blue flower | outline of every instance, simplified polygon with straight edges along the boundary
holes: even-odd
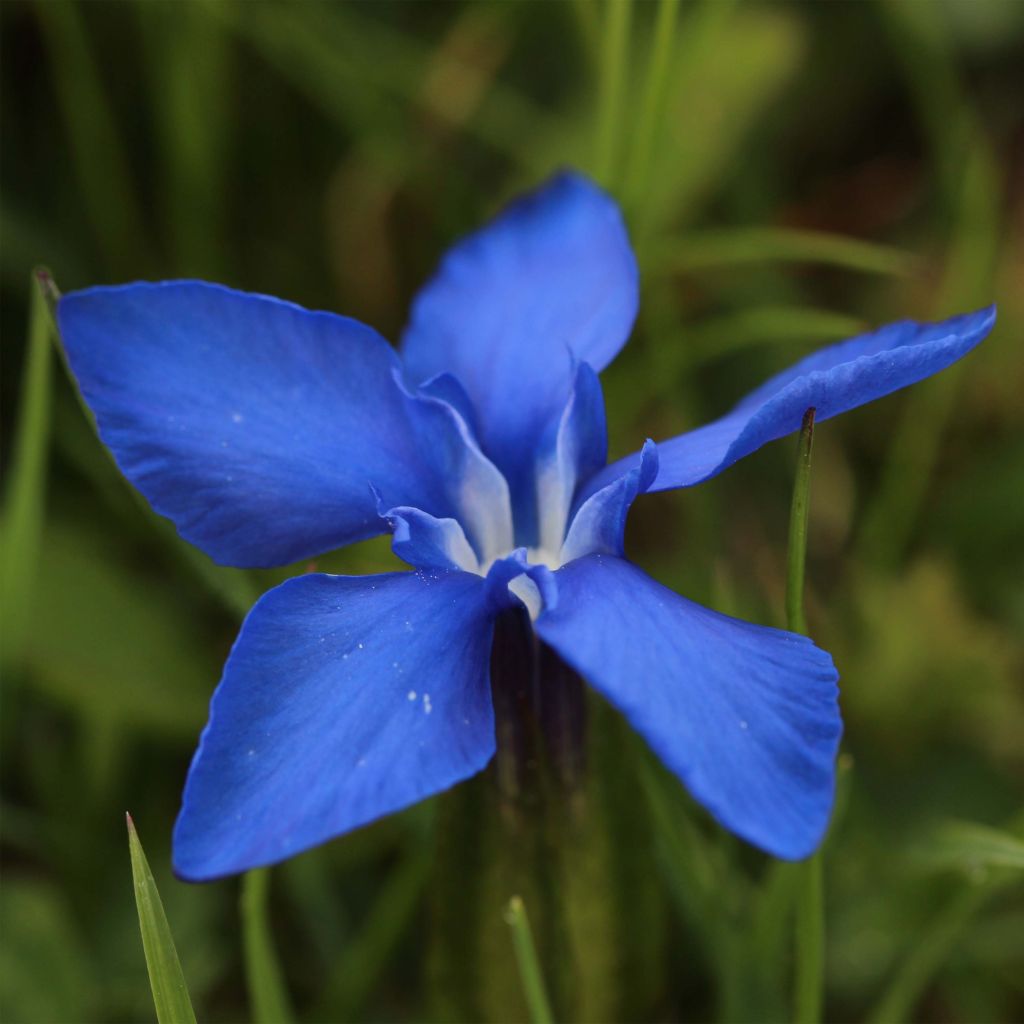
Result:
[[[174,838],[174,863],[181,877],[200,881],[275,862],[445,789],[485,768],[496,750],[488,664],[495,618],[502,610],[526,605],[538,636],[619,710],[719,823],[777,857],[810,855],[824,835],[833,801],[835,756],[841,730],[832,658],[805,637],[736,620],[698,606],[659,585],[623,557],[623,528],[630,505],[639,494],[700,484],[770,441],[795,431],[812,405],[818,422],[927,377],[968,353],[993,327],[994,308],[930,325],[904,321],[821,350],[770,379],[719,420],[608,465],[600,372],[610,363],[630,333],[638,303],[638,271],[620,213],[610,198],[579,175],[565,174],[510,206],[488,227],[454,247],[415,302],[399,356],[374,330],[353,320],[202,282],[178,281],[84,290],[62,298],[57,315],[71,367],[122,472],[182,535],[221,564],[246,567],[281,566],[391,529],[394,551],[415,570],[365,577],[303,574],[266,593],[250,612],[231,651],[189,774]]]

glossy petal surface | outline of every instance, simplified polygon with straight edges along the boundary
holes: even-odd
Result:
[[[527,521],[533,493],[533,465],[539,439],[563,411],[572,382],[575,360],[584,360],[598,371],[607,365],[625,342],[637,312],[638,292],[636,264],[617,205],[606,194],[580,175],[564,174],[511,205],[485,228],[456,245],[415,301],[403,342],[403,354],[410,376],[418,383],[448,371],[460,380],[475,405],[483,450],[508,477],[516,507],[517,524]],[[536,536],[517,536],[518,543],[536,544]]]
[[[539,635],[619,709],[665,763],[722,825],[775,856],[791,859],[806,857],[817,847],[827,827],[834,794],[834,763],[841,727],[837,703],[837,675],[829,656],[806,638],[728,618],[680,598],[622,559],[594,554],[557,570],[558,602],[535,622]]]
[[[995,323],[995,307],[991,307],[931,325],[902,321],[817,351],[769,380],[741,401],[729,415],[695,430],[659,444],[660,469],[651,491],[689,486],[709,479],[766,443],[799,430],[805,410],[814,406],[816,423],[869,402],[935,374],[961,358],[983,340]],[[637,463],[638,453],[607,467],[586,487],[589,494]]]
[[[174,866],[179,875],[190,880],[206,880],[277,861],[434,794],[484,768],[496,748],[489,682],[492,611],[485,597],[485,581],[469,573],[406,573],[358,578],[311,575],[296,577],[263,596],[245,621],[211,705],[211,716],[192,764],[174,837]]]
[[[93,289],[64,296],[57,315],[69,361],[103,438],[124,473],[160,513],[173,520],[182,536],[222,563],[243,566],[267,566],[292,562],[382,531],[370,485],[379,489],[387,505],[410,504],[443,516],[450,511],[438,475],[420,451],[431,448],[430,427],[394,380],[398,359],[385,341],[369,328],[345,317],[308,311],[283,301],[198,282],[170,282]]]

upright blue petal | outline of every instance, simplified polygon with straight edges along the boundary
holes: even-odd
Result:
[[[735,620],[700,607],[674,594],[622,559],[593,554],[557,570],[558,601],[535,621],[536,632],[624,714],[657,754],[720,823],[771,854],[794,860],[812,853],[826,831],[834,795],[834,764],[841,728],[837,702],[837,675],[829,656],[804,637]]]
[[[658,473],[658,453],[656,444],[649,440],[645,444],[637,465],[586,499],[575,514],[561,548],[558,563],[564,564],[589,554],[623,555],[626,523],[629,510],[637,496],[647,491]]]
[[[603,395],[597,374],[587,363],[580,363],[569,400],[559,420],[555,422],[542,442],[536,459],[538,529],[538,547],[546,552],[557,553],[565,537],[573,500],[578,488],[604,466],[607,458],[607,432]]]
[[[207,880],[280,860],[438,792],[484,768],[496,749],[488,673],[493,611],[485,595],[485,580],[469,573],[406,573],[356,578],[313,575],[295,577],[262,597],[244,622],[211,705],[210,719],[192,764],[174,837],[175,872],[189,880]]]
[[[930,325],[905,320],[820,350],[777,375],[742,400],[732,412],[717,421],[659,444],[660,470],[650,490],[655,491],[688,486],[707,480],[768,442],[799,430],[805,410],[813,406],[817,423],[936,374],[967,354],[991,331],[995,321],[995,307],[988,308]],[[636,453],[606,468],[587,485],[586,493],[592,493],[633,466],[640,456]]]
[[[508,207],[494,222],[454,247],[416,300],[402,345],[408,373],[419,383],[447,371],[459,378],[476,407],[483,450],[509,479],[519,523],[521,506],[530,507],[533,500],[533,461],[540,437],[564,409],[573,377],[573,359],[584,360],[599,371],[608,364],[625,342],[636,315],[638,296],[637,267],[618,207],[606,194],[580,175],[564,174]],[[535,544],[537,538],[519,536],[518,543]]]
[[[444,516],[454,511],[432,466],[433,453],[455,442],[436,443],[433,423],[442,433],[447,427],[435,417],[428,423],[396,382],[397,359],[391,347],[369,327],[337,315],[310,312],[289,303],[198,282],[171,282],[93,289],[64,296],[58,307],[58,319],[69,362],[102,436],[122,470],[159,512],[173,520],[181,535],[222,563],[243,566],[286,564],[382,531],[371,483],[389,505],[409,504]]]

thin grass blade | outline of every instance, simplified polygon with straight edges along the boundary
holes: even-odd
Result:
[[[505,920],[511,929],[513,945],[525,997],[533,1024],[553,1024],[553,1017],[525,906],[521,898],[515,895],[509,902],[505,911]]]
[[[245,971],[251,1011],[256,1024],[290,1024],[293,1016],[281,969],[275,951],[269,923],[268,904],[270,872],[266,868],[249,871],[243,876],[240,903],[245,961]]]
[[[822,856],[819,851],[802,864],[797,889],[796,916],[796,948],[794,1018],[797,1024],[819,1024],[822,1013],[824,977],[825,918]],[[805,635],[806,627],[803,598],[805,572],[811,460],[815,409],[810,407],[805,414],[798,442],[797,464],[790,517],[786,602],[787,627],[793,631]]]
[[[195,1024],[196,1019],[171,933],[155,882],[130,815],[126,815],[133,878],[142,939],[153,998],[159,1024]]]
[[[3,542],[0,551],[0,599],[5,623],[3,653],[4,662],[16,659],[20,651],[31,602],[31,592],[41,541],[44,515],[46,472],[49,445],[51,410],[51,323],[43,286],[50,278],[41,269],[32,276],[27,346],[11,466],[3,507]]]
[[[650,267],[657,271],[690,273],[700,271],[727,269],[763,263],[808,263],[880,275],[905,275],[914,268],[911,255],[896,248],[834,233],[778,227],[761,227],[755,226],[694,232],[662,242],[651,254]]]

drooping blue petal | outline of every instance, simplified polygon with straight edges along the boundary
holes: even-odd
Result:
[[[658,449],[649,439],[641,451],[638,465],[590,496],[575,513],[560,552],[559,562],[563,564],[589,554],[623,555],[626,520],[630,507],[638,495],[646,492],[656,477],[658,470]]]
[[[558,602],[535,621],[536,632],[627,717],[656,753],[721,824],[768,852],[785,859],[799,859],[813,852],[826,831],[834,794],[834,764],[841,728],[837,702],[837,675],[829,656],[804,637],[735,620],[693,604],[656,583],[630,563],[615,557],[592,555],[557,570]]]
[[[478,572],[479,562],[459,522],[451,518],[439,519],[412,507],[400,506],[380,512],[393,531],[392,549],[396,555],[415,568],[433,570]]]
[[[352,578],[318,574],[295,577],[262,597],[244,622],[211,705],[211,715],[191,767],[174,836],[174,870],[187,880],[207,880],[280,860],[438,792],[484,768],[496,747],[488,676],[493,611],[486,599],[484,579],[467,573],[408,573]]]
[[[427,454],[436,449],[431,430],[396,383],[397,358],[386,342],[369,327],[337,315],[310,312],[286,302],[203,283],[183,281],[94,289],[65,295],[58,306],[58,319],[69,362],[102,436],[122,470],[159,512],[173,520],[181,535],[223,564],[265,566],[288,563],[382,531],[370,485],[376,486],[390,505],[411,504],[441,516],[452,513]]]
[[[486,574],[486,586],[489,599],[496,612],[512,607],[520,600],[534,619],[544,607],[554,607],[558,600],[558,590],[556,576],[547,565],[530,562],[526,548],[520,548],[493,562]]]
[[[556,554],[565,538],[571,508],[578,486],[589,479],[604,466],[607,458],[607,433],[603,395],[597,374],[587,363],[579,363],[570,399],[560,418],[542,441],[536,462],[538,514],[538,548]]]
[[[766,382],[740,402],[730,414],[707,425],[659,444],[660,470],[650,490],[655,491],[688,486],[707,480],[768,442],[799,430],[805,411],[813,406],[817,423],[914,383],[947,368],[981,342],[994,326],[995,306],[933,324],[902,321],[816,352]],[[638,453],[607,467],[585,487],[590,494],[637,463]]]
[[[635,318],[638,298],[637,267],[619,210],[611,198],[586,179],[576,174],[561,174],[535,192],[513,203],[488,226],[455,246],[415,301],[403,342],[404,359],[410,376],[419,383],[446,371],[454,374],[462,383],[477,409],[482,447],[510,481],[518,524],[529,520],[519,507],[533,511],[533,461],[539,439],[565,406],[573,376],[573,359],[584,360],[598,371],[606,366],[625,342]],[[536,544],[536,537],[518,536],[517,543]]]

